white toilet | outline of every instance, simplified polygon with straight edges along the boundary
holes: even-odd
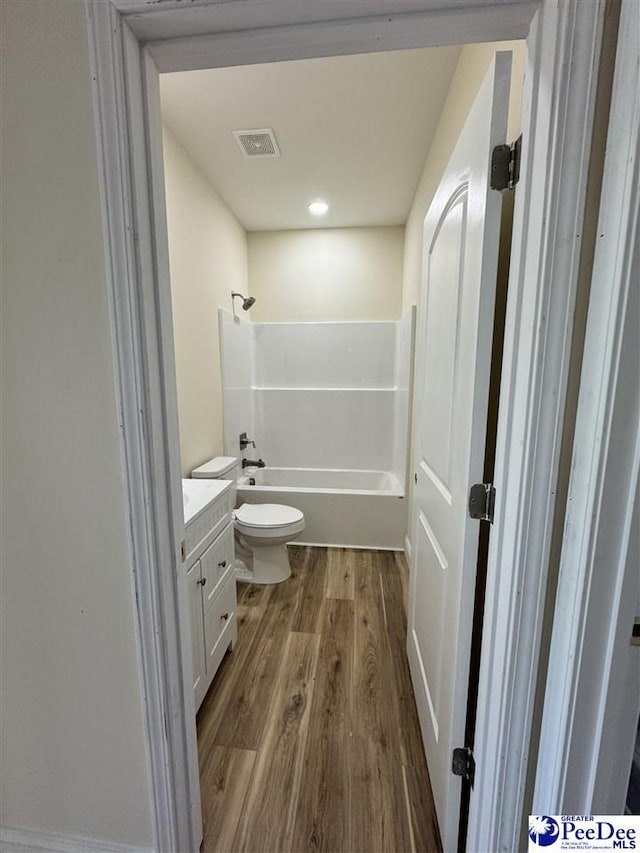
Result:
[[[296,538],[305,528],[304,514],[296,508],[279,504],[244,504],[234,510],[234,524],[237,555],[249,572],[238,571],[238,578],[258,584],[280,583],[290,577],[291,571],[286,547],[286,543]],[[192,478],[207,479],[228,479],[236,483],[240,470],[238,458],[233,457],[215,457],[192,471]]]

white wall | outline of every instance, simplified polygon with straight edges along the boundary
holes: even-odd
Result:
[[[416,307],[413,305],[396,327],[395,375],[394,382],[396,390],[394,397],[393,443],[391,468],[401,483],[408,483],[408,446],[410,438],[410,420],[416,317]]]
[[[0,5],[2,69],[2,364],[1,637],[0,824],[60,833],[148,847],[152,845],[150,795],[136,645],[128,538],[104,262],[84,4],[57,0],[3,1]]]
[[[218,307],[231,308],[231,290],[247,293],[247,238],[243,228],[170,131],[165,128],[163,133],[168,230],[182,471],[186,477],[194,467],[214,456],[223,454],[223,417],[218,324]]]
[[[402,226],[381,227],[254,232],[248,234],[249,264],[249,286],[257,301],[250,314],[253,322],[357,321],[398,320],[401,315],[404,230]]]
[[[255,385],[264,388],[353,388],[358,389],[381,388],[389,390],[394,387],[395,337],[396,322],[375,323],[282,323],[254,324],[255,352]]]
[[[299,323],[253,324],[254,338],[256,437],[260,452],[269,466],[277,467],[328,468],[391,470],[394,400],[395,322],[377,323]]]
[[[218,311],[221,358],[221,375],[224,417],[224,456],[240,456],[239,435],[245,431],[249,440],[255,440],[253,377],[254,368],[253,357],[253,327],[250,323],[226,310],[222,309]],[[253,448],[249,448],[247,454],[248,458],[255,458]]]
[[[354,323],[245,323],[233,320],[227,312],[220,312],[223,349],[225,422],[229,437],[226,452],[232,456],[238,453],[238,432],[247,430],[258,446],[246,452],[252,458],[260,454],[271,467],[347,468],[394,471],[404,483],[408,425],[408,387],[410,371],[412,316],[401,322]]]

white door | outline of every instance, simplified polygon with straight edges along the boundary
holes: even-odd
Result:
[[[468,517],[467,504],[470,484],[482,482],[501,205],[500,193],[489,188],[490,155],[494,145],[505,143],[512,54],[498,52],[481,86],[425,220],[423,277],[418,325],[418,356],[416,376],[415,463],[416,481],[412,506],[413,555],[409,607],[408,654],[444,851],[455,851],[457,844],[461,780],[451,772],[452,748],[463,747],[479,524]]]

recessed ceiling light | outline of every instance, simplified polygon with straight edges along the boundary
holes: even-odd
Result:
[[[308,209],[311,214],[315,216],[322,216],[326,214],[329,208],[328,204],[322,200],[317,200],[312,202],[308,205]]]

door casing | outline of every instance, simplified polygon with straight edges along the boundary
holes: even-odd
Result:
[[[197,850],[201,825],[189,652],[180,639],[180,617],[189,605],[177,574],[183,530],[173,345],[159,109],[158,72],[446,44],[461,43],[526,37],[529,54],[523,116],[524,141],[520,191],[516,200],[496,467],[496,517],[489,557],[476,755],[477,766],[468,837],[469,849],[516,849],[520,828],[549,548],[568,365],[598,65],[605,0],[584,3],[555,0],[470,3],[466,0],[411,2],[380,0],[365,5],[349,0],[331,3],[331,20],[321,6],[298,0],[232,3],[163,1],[162,7],[147,0],[86,0],[102,199],[106,263],[121,424],[121,443],[131,528],[130,547],[142,674],[141,692],[146,714],[153,816],[157,850]]]
[[[640,8],[635,0],[623,0],[620,12],[619,39],[615,67],[592,286],[587,323],[570,483],[554,620],[533,805],[534,813],[617,814],[626,794],[640,706],[640,647],[629,644],[634,617],[640,616],[640,546],[638,524],[640,501],[640,396],[638,386],[640,343],[638,339],[640,259],[638,236],[640,214],[640,75],[638,68]]]

